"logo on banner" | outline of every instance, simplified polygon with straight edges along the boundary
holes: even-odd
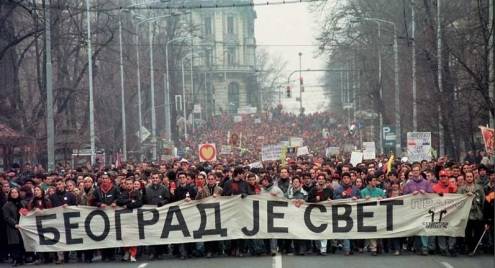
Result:
[[[216,155],[217,153],[215,144],[200,144],[199,147],[199,157],[201,162],[210,161],[215,161],[216,159]]]
[[[443,215],[447,213],[447,210],[441,210],[437,215],[439,216],[437,217],[438,221],[436,223],[435,220],[435,216],[436,212],[431,209],[427,212],[431,215],[431,222],[425,222],[423,223],[426,229],[444,229],[448,228],[448,222],[442,222],[442,219]]]

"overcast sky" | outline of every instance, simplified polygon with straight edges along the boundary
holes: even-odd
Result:
[[[316,57],[318,47],[315,38],[319,34],[318,21],[317,22],[318,14],[311,14],[306,3],[280,5],[256,6],[257,17],[255,27],[256,40],[258,47],[266,49],[272,56],[279,56],[288,62],[286,74],[299,69],[299,58],[298,53],[302,51],[302,69],[323,69],[325,60],[321,57]],[[313,72],[309,73],[303,73],[304,84],[308,86],[302,96],[302,104],[308,114],[322,109],[327,101],[323,95],[322,89],[318,87],[309,87],[323,84],[321,78],[324,73],[318,72]],[[284,90],[282,96],[282,103],[285,109],[294,112],[299,112],[299,103],[294,99],[299,96],[299,87],[297,83],[292,92],[292,98],[288,99]],[[290,79],[297,79],[299,75],[295,74]],[[255,0],[256,3],[261,1]],[[284,79],[286,82],[287,76]]]

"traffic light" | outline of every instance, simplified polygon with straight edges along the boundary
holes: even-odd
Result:
[[[303,77],[300,77],[300,86],[301,92],[304,92],[304,88]]]
[[[291,98],[291,90],[290,86],[287,86],[287,91],[286,89],[287,97],[287,98]]]

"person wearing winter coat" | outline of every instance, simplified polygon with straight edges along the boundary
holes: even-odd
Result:
[[[8,194],[8,200],[2,208],[3,218],[6,223],[6,228],[7,240],[10,250],[11,255],[13,260],[13,266],[22,265],[24,261],[23,257],[25,254],[23,243],[19,229],[20,210],[25,207],[25,202],[21,200],[19,190],[16,188],[12,188]]]
[[[138,208],[143,205],[143,194],[141,188],[141,183],[138,181],[134,181],[132,177],[128,177],[125,181],[124,187],[119,196],[119,198],[116,202],[118,206],[125,207],[130,210]],[[132,247],[126,247],[123,249],[125,253],[122,259],[124,261],[136,262],[137,248],[136,246]]]
[[[474,196],[470,212],[469,217],[465,231],[465,239],[468,253],[472,255],[477,243],[481,237],[482,233],[484,229],[483,218],[483,209],[485,198],[483,187],[479,184],[475,182],[474,176],[473,172],[469,171],[465,173],[465,184],[458,189],[458,193],[465,194],[470,196]]]
[[[114,185],[112,180],[109,175],[105,173],[101,177],[101,184],[95,190],[95,205],[103,210],[109,206],[113,208],[117,206],[116,202],[119,198],[120,194],[119,189]],[[115,248],[107,248],[101,250],[102,260],[105,261],[110,261],[115,260]]]

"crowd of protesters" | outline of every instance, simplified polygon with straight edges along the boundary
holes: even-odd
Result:
[[[198,145],[204,143],[212,143],[216,144],[218,148],[224,145],[234,144],[234,147],[241,148],[243,157],[250,159],[259,159],[262,145],[265,144],[272,144],[284,140],[288,141],[290,137],[299,137],[304,139],[304,143],[313,151],[324,155],[326,147],[337,147],[344,148],[345,143],[354,146],[359,146],[359,139],[355,132],[349,131],[349,127],[333,119],[335,117],[329,112],[323,112],[302,116],[286,113],[279,109],[276,109],[269,113],[245,115],[239,116],[237,121],[231,116],[225,113],[211,118],[208,123],[200,127],[196,128],[183,145],[193,149],[198,148]],[[239,138],[236,140],[232,138],[235,134]]]
[[[137,164],[127,163],[125,167],[103,170],[96,173],[83,169],[74,169],[64,173],[34,174],[29,169],[12,170],[0,176],[2,215],[0,222],[1,257],[5,260],[10,257],[15,265],[27,262],[48,263],[53,261],[58,264],[74,259],[83,262],[98,260],[107,261],[119,259],[131,261],[141,258],[160,259],[166,254],[183,259],[193,257],[235,256],[275,254],[325,254],[340,251],[347,255],[368,252],[373,255],[389,253],[399,255],[406,251],[411,251],[421,255],[434,254],[453,256],[460,254],[472,254],[485,229],[493,228],[495,173],[491,168],[476,164],[451,162],[444,158],[434,161],[409,164],[395,161],[391,172],[384,172],[387,159],[383,157],[354,166],[337,158],[326,158],[314,156],[290,159],[285,166],[276,161],[264,163],[264,167],[252,169],[239,162],[225,163],[221,161],[214,163],[191,162],[184,159],[156,164],[142,163]],[[242,240],[222,241],[114,249],[90,250],[73,252],[41,253],[25,253],[18,227],[20,215],[32,210],[41,210],[53,207],[83,205],[99,207],[118,207],[137,208],[145,204],[162,206],[175,201],[201,199],[210,196],[253,195],[269,195],[293,199],[297,202],[318,202],[337,199],[387,198],[407,194],[421,194],[425,193],[455,193],[475,195],[467,223],[465,238],[443,237],[419,237],[364,240]],[[479,251],[493,252],[493,231],[484,236]]]

